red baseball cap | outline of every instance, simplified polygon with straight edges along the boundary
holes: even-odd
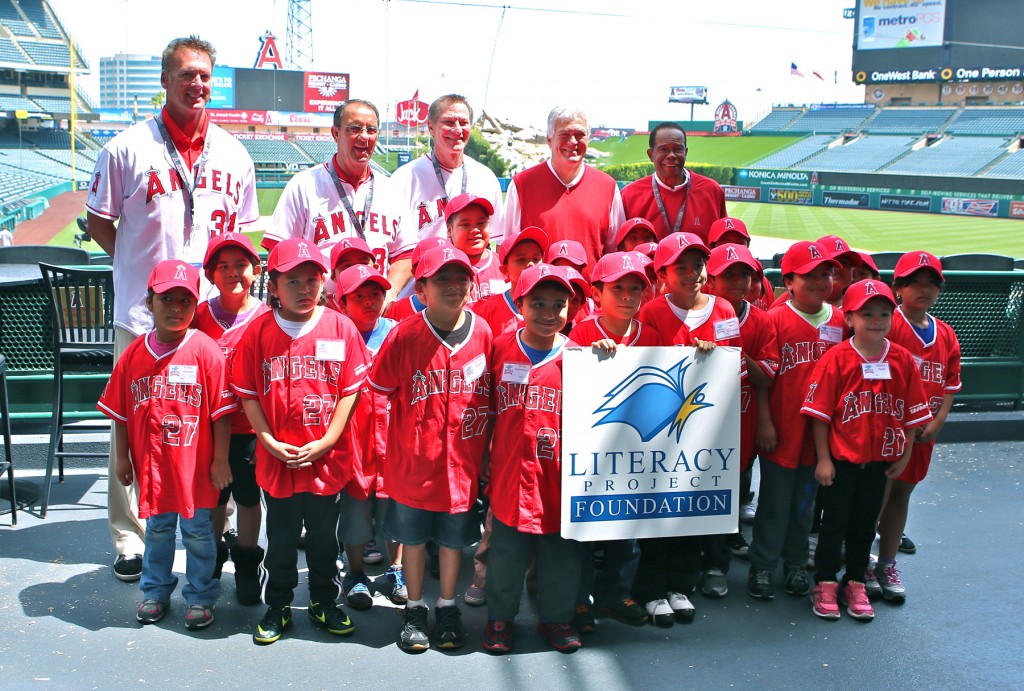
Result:
[[[480,206],[488,216],[494,215],[494,209],[492,204],[488,199],[469,193],[463,193],[451,199],[445,207],[445,216],[446,222],[450,222],[453,216],[462,211],[467,207],[474,204]]]
[[[377,284],[386,291],[391,289],[391,284],[375,267],[367,265],[354,265],[345,269],[339,274],[337,284],[337,295],[348,295],[356,290],[365,283],[370,282]]]
[[[678,232],[670,234],[659,242],[654,258],[655,269],[659,271],[663,268],[674,263],[686,250],[699,250],[706,258],[710,257],[711,252],[702,241],[700,237],[692,233]]]
[[[542,263],[530,267],[523,271],[516,285],[514,293],[513,300],[526,296],[540,284],[544,282],[553,282],[562,286],[572,293],[574,290],[565,273],[564,268]]]
[[[327,273],[328,269],[324,264],[322,251],[311,241],[300,238],[288,238],[275,245],[268,258],[268,271],[286,272],[306,262],[311,262],[317,265],[323,273]]]
[[[645,270],[646,265],[641,263],[638,257],[644,255],[630,251],[631,252],[615,252],[604,255],[595,265],[591,272],[591,282],[614,282],[627,275],[634,275],[641,279],[645,286],[651,285]]]
[[[528,226],[513,236],[506,236],[499,247],[499,259],[501,264],[504,264],[507,256],[517,244],[527,241],[532,241],[538,244],[543,255],[549,246],[549,240],[547,235],[541,228],[534,226]]]
[[[572,263],[576,267],[581,268],[586,266],[588,262],[587,254],[585,249],[579,241],[565,239],[556,241],[547,248],[544,259],[545,263],[553,264],[557,259],[565,259]]]
[[[894,279],[905,278],[920,269],[930,269],[936,274],[940,280],[944,280],[941,263],[937,257],[927,252],[921,251],[913,251],[905,254],[898,260],[894,270]]]
[[[582,274],[574,268],[570,266],[562,266],[564,267],[559,267],[564,273],[570,284],[582,292],[585,298],[590,292],[590,284]]]
[[[440,237],[431,237],[419,241],[411,253],[410,259],[412,268],[414,272],[420,261],[424,253],[430,250],[440,248],[447,248],[454,249],[454,245],[446,238]]]
[[[174,259],[167,259],[159,262],[154,266],[148,281],[148,288],[152,289],[154,293],[159,294],[167,292],[176,287],[183,287],[198,300],[199,296],[199,290],[200,276],[197,268],[186,262]]]
[[[423,253],[417,265],[415,276],[417,280],[431,277],[446,265],[456,264],[465,268],[473,276],[473,270],[468,258],[464,252],[454,247],[436,247]]]
[[[373,260],[374,256],[372,251],[364,239],[356,237],[348,237],[340,239],[332,248],[330,255],[330,264],[332,271],[342,257],[351,252],[358,252],[367,255]]]
[[[828,263],[833,269],[840,268],[838,262],[834,260],[826,247],[818,242],[800,241],[793,244],[785,253],[781,262],[781,271],[784,276],[791,273],[802,274],[808,273],[822,263]]]
[[[724,272],[728,267],[738,263],[748,266],[756,274],[759,270],[759,265],[746,246],[733,243],[728,243],[712,249],[706,268],[709,275],[717,276]]]
[[[614,243],[616,247],[623,242],[630,232],[637,228],[647,229],[657,239],[657,233],[652,223],[646,219],[641,217],[635,217],[627,220],[620,226],[616,234]]]
[[[879,270],[871,254],[866,252],[858,252],[858,254],[861,258],[862,266],[865,266],[869,268],[876,274],[880,274]]]
[[[824,246],[829,251],[832,258],[836,259],[841,256],[847,256],[854,265],[860,265],[863,261],[859,253],[851,249],[846,241],[835,235],[826,235],[816,241]]]
[[[634,250],[642,253],[649,257],[652,261],[652,263],[658,247],[658,242],[653,242],[649,243],[645,243],[637,246]]]
[[[204,269],[208,272],[215,268],[209,265],[214,257],[219,251],[228,247],[235,247],[245,252],[259,265],[259,257],[251,241],[245,234],[233,232],[229,232],[214,236],[209,241],[203,262]]]
[[[709,242],[712,244],[717,243],[726,233],[733,232],[738,234],[749,240],[750,237],[745,224],[740,218],[724,217],[713,222],[709,230]]]
[[[854,312],[860,309],[865,303],[874,298],[882,298],[896,308],[896,301],[889,286],[880,281],[872,279],[866,279],[851,284],[847,289],[843,297],[842,307],[844,312]]]

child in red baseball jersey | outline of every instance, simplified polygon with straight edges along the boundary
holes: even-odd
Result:
[[[338,240],[336,244],[331,248],[330,259],[331,277],[337,289],[337,282],[339,274],[351,266],[358,265],[375,266],[375,256],[366,241],[358,237],[346,237]],[[327,295],[326,306],[344,315],[344,310],[339,298],[339,292]]]
[[[870,595],[872,590],[889,600],[902,602],[906,597],[906,589],[896,568],[897,551],[913,553],[917,548],[904,534],[911,493],[927,473],[936,438],[946,420],[952,405],[954,394],[961,389],[961,356],[959,342],[951,326],[927,313],[938,298],[944,280],[939,259],[925,251],[913,251],[902,256],[895,267],[893,287],[899,303],[893,321],[889,340],[906,348],[913,355],[921,374],[933,419],[919,430],[908,465],[900,476],[892,479],[879,520],[878,528],[880,539],[878,564],[865,579]]]
[[[793,244],[782,258],[783,281],[793,297],[772,307],[768,314],[774,324],[779,351],[779,367],[769,397],[768,416],[759,416],[757,442],[760,453],[760,494],[749,553],[751,563],[747,586],[748,595],[768,602],[774,598],[774,575],[781,556],[784,564],[786,592],[795,597],[805,597],[812,588],[806,569],[809,552],[809,539],[817,484],[814,477],[815,449],[807,419],[799,414],[815,363],[827,350],[843,341],[845,324],[841,311],[826,302],[833,290],[832,275],[838,264],[822,244],[803,241]]]
[[[487,588],[488,621],[482,647],[492,653],[506,653],[512,649],[512,623],[519,610],[526,572],[535,553],[538,585],[538,628],[553,648],[568,653],[580,648],[580,637],[570,624],[583,551],[582,543],[560,537],[561,487],[560,456],[562,353],[569,341],[561,334],[572,289],[561,268],[542,264],[524,270],[516,286],[516,306],[524,318],[522,329],[499,336],[494,342],[489,366],[493,387],[492,407],[494,426],[485,478],[489,472],[488,492],[493,512]]]
[[[370,585],[363,564],[378,563],[367,557],[368,546],[374,542],[375,528],[382,522],[385,496],[380,478],[380,470],[386,456],[389,403],[387,397],[370,388],[368,382],[364,382],[361,393],[344,434],[353,451],[351,478],[341,495],[340,518],[338,526],[338,538],[348,557],[348,571],[342,583],[348,604],[355,609],[364,610],[373,606]],[[382,317],[386,293],[392,286],[373,266],[358,265],[347,268],[335,277],[338,300],[360,334],[371,356],[377,353],[387,335],[396,325],[396,321]],[[386,576],[389,598],[397,604],[405,604],[405,590],[399,545],[386,544],[386,549],[393,560]]]
[[[598,309],[590,294],[588,261],[586,249],[579,241],[563,239],[549,245],[545,253],[544,263],[568,269],[567,276],[573,286],[573,295],[569,305],[566,328],[562,332],[566,336],[573,326],[585,320]]]
[[[868,279],[881,280],[881,276],[878,268],[871,254],[866,252],[857,252],[861,260],[861,265],[852,267],[851,272],[851,280],[855,282]]]
[[[488,199],[464,192],[451,199],[445,208],[445,216],[449,238],[453,246],[463,251],[472,265],[475,279],[470,304],[502,292],[508,289],[508,283],[500,267],[500,262],[495,253],[488,248],[491,240],[490,229],[490,219],[494,212],[493,206]]]
[[[748,376],[742,380],[740,393],[741,405],[741,461],[740,492],[741,502],[748,504],[752,500],[751,483],[753,461],[756,455],[755,442],[759,416],[767,416],[769,391],[778,368],[778,349],[774,325],[766,313],[753,307],[745,298],[756,275],[759,264],[744,244],[723,244],[712,249],[707,269],[709,277],[708,281],[712,294],[730,302],[737,314],[743,346],[743,356]],[[725,538],[731,551],[735,556],[746,557],[750,547],[740,531]],[[721,219],[712,225],[712,234],[718,224]]]
[[[545,250],[549,247],[546,232],[535,226],[530,226],[513,236],[506,236],[499,248],[500,269],[508,279],[510,286],[505,292],[493,295],[473,305],[472,310],[487,323],[495,336],[510,331],[516,331],[522,324],[522,316],[518,311],[512,298],[516,283],[520,275],[526,268],[543,262]]]
[[[338,495],[351,478],[352,452],[342,437],[369,365],[369,356],[350,318],[323,307],[326,269],[319,249],[309,241],[292,237],[277,244],[268,257],[268,289],[273,310],[260,315],[250,324],[238,345],[232,370],[232,383],[260,443],[256,450],[256,476],[267,506],[266,527],[268,543],[264,562],[267,578],[264,598],[268,607],[252,638],[257,645],[276,642],[291,622],[291,604],[298,581],[296,562],[300,536],[305,526],[305,549],[309,575],[309,617],[335,635],[347,635],[355,628],[348,616],[334,603],[339,594],[337,562]]]
[[[647,219],[640,217],[634,217],[626,220],[617,231],[614,243],[618,251],[632,251],[650,243],[657,243],[657,236],[654,227]]]
[[[216,236],[210,240],[203,266],[206,276],[218,290],[218,295],[198,305],[193,326],[217,341],[225,355],[229,373],[239,340],[251,322],[269,308],[250,294],[250,288],[261,270],[260,261],[249,238],[243,234],[231,232]],[[225,521],[226,505],[229,497],[233,497],[237,508],[237,543],[231,547],[231,556],[235,566],[236,595],[239,603],[247,606],[260,604],[259,567],[265,555],[258,542],[262,519],[262,508],[253,460],[256,444],[256,437],[245,413],[240,408],[232,414],[229,459],[232,479],[230,486],[221,492],[219,503],[213,514],[214,537],[218,548],[218,564],[222,564],[228,549],[221,534]]]
[[[400,322],[424,310],[425,306],[413,289],[413,292],[400,298],[388,305],[384,317]],[[446,238],[436,237],[422,239],[414,248],[410,255],[411,269],[414,275],[420,260],[425,252],[435,248],[446,248],[454,249],[454,245]],[[403,293],[409,289],[408,284]]]
[[[440,591],[435,618],[434,644],[446,650],[463,646],[465,637],[455,599],[461,550],[479,540],[480,521],[476,505],[480,472],[488,435],[491,382],[487,366],[492,340],[490,329],[482,318],[465,309],[473,279],[472,267],[461,249],[437,248],[425,253],[417,266],[415,288],[426,310],[400,323],[385,340],[375,360],[370,385],[391,398],[391,419],[383,481],[389,497],[383,529],[385,535],[401,544],[408,596],[398,643],[404,650],[419,652],[430,647],[427,625],[428,609],[422,593],[428,540],[440,545]]]
[[[843,298],[845,319],[854,336],[823,354],[816,365],[800,412],[811,420],[817,460],[815,475],[821,487],[822,520],[815,557],[816,571],[812,600],[814,614],[825,619],[839,619],[842,600],[850,617],[868,622],[875,617],[862,579],[867,567],[878,514],[882,505],[887,479],[899,478],[910,458],[915,436],[913,429],[927,423],[932,418],[917,366],[910,352],[887,339],[896,305],[891,290],[881,281],[867,280],[850,285]],[[845,569],[842,585],[836,581],[845,544]]]
[[[228,450],[231,412],[237,409],[237,401],[227,388],[227,366],[221,348],[204,333],[190,329],[199,294],[199,271],[181,260],[163,260],[150,273],[146,303],[154,319],[154,330],[134,340],[118,361],[96,406],[120,428],[116,437],[116,477],[126,487],[138,481],[139,517],[148,520],[140,586],[144,599],[135,616],[143,624],[155,623],[164,616],[178,579],[172,574],[176,529],[180,526],[186,554],[186,583],[182,593],[188,606],[184,625],[192,631],[212,624],[214,605],[219,592],[219,579],[215,577],[216,551],[210,512],[217,505],[219,492],[231,483]]]

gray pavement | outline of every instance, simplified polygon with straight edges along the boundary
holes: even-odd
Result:
[[[469,642],[461,652],[406,655],[393,644],[400,618],[382,597],[370,612],[349,612],[359,628],[350,638],[336,638],[314,627],[300,608],[286,637],[270,647],[256,647],[250,634],[262,611],[235,603],[233,576],[225,575],[214,625],[199,633],[183,628],[184,602],[177,591],[167,618],[158,625],[142,628],[133,617],[141,596],[135,584],[122,584],[111,575],[112,554],[105,518],[106,468],[73,467],[63,485],[54,485],[50,514],[44,520],[23,511],[13,529],[8,515],[0,516],[0,689],[255,687],[464,688],[724,688],[733,687],[843,689],[888,688],[1021,688],[1024,590],[1018,590],[1024,559],[1024,492],[1024,442],[940,444],[929,477],[915,492],[908,531],[919,547],[916,555],[901,555],[899,565],[910,594],[904,606],[877,603],[875,621],[866,625],[846,617],[833,623],[813,617],[808,599],[796,600],[780,592],[771,605],[754,601],[745,594],[746,562],[736,559],[729,574],[730,594],[722,601],[696,598],[697,620],[671,629],[633,628],[605,619],[576,655],[549,651],[535,630],[534,605],[526,598],[517,623],[514,654],[495,658],[479,649],[487,609],[463,608]],[[307,594],[303,578],[294,603],[304,607]],[[460,587],[468,586],[470,561],[467,551]],[[18,475],[40,481],[41,471],[29,468]],[[428,580],[428,602],[436,598],[436,581]],[[18,457],[39,452],[19,442]],[[184,557],[179,544],[177,570],[183,574]]]

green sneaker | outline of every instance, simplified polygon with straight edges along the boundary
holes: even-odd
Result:
[[[253,637],[254,644],[267,645],[276,642],[282,635],[284,631],[291,623],[291,609],[288,605],[281,607],[268,607],[265,616],[259,623]]]
[[[310,601],[308,611],[309,617],[325,627],[328,632],[337,635],[348,635],[355,631],[355,626],[341,607],[337,606],[332,602],[327,606],[322,606],[318,603]]]

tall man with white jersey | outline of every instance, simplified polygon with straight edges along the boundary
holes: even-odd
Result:
[[[419,240],[434,237],[448,237],[444,210],[449,200],[461,194],[470,193],[490,201],[496,213],[490,217],[490,233],[492,240],[500,243],[503,236],[503,202],[499,180],[488,167],[464,155],[472,127],[473,112],[466,97],[456,94],[447,94],[434,100],[428,109],[427,126],[433,140],[432,151],[399,168],[391,178],[399,196],[405,201],[409,211],[410,225],[414,223]]]
[[[269,250],[285,238],[306,238],[322,250],[325,265],[330,266],[331,249],[344,238],[358,237],[366,241],[374,256],[376,267],[387,276],[393,288],[388,294],[388,302],[412,275],[409,256],[417,241],[414,228],[403,217],[407,212],[390,179],[374,171],[370,164],[379,133],[379,113],[371,102],[351,98],[336,109],[331,133],[337,145],[337,152],[327,161],[296,174],[288,183],[275,209],[271,229],[265,234],[262,245]],[[333,292],[333,281],[329,281],[328,290]]]
[[[242,229],[259,219],[253,163],[242,143],[212,123],[205,109],[211,94],[212,74],[216,53],[212,45],[194,36],[172,40],[162,54],[161,84],[166,91],[166,103],[160,115],[132,126],[113,139],[100,152],[90,184],[87,206],[88,233],[113,259],[114,286],[115,361],[134,338],[151,330],[154,322],[145,305],[148,273],[158,261],[177,258],[201,267],[210,236]],[[137,500],[134,489],[120,485],[113,470],[115,441],[112,432],[108,487],[108,521],[116,555],[114,574],[122,581],[136,581],[141,576],[145,529],[138,516]]]

